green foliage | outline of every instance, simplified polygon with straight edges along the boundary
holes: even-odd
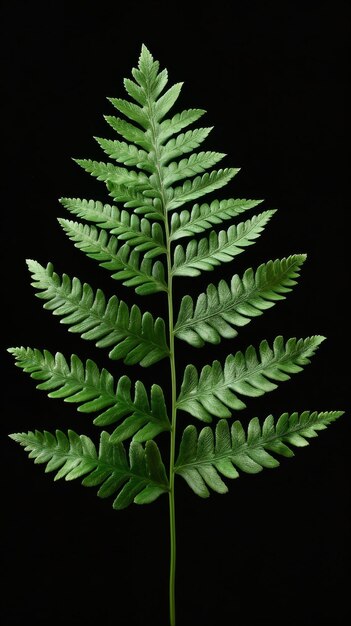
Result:
[[[82,284],[78,278],[71,279],[65,274],[60,278],[54,271],[51,262],[45,268],[35,261],[27,260],[28,266],[34,279],[33,286],[40,291],[36,296],[47,301],[43,307],[52,311],[56,315],[62,316],[62,322],[69,325],[69,331],[82,334],[82,338],[96,341],[96,347],[113,347],[109,354],[111,359],[124,359],[125,364],[134,364],[139,363],[143,366],[149,366],[168,355],[168,348],[166,342],[164,322],[159,316],[155,321],[149,312],[142,314],[138,306],[134,304],[130,310],[126,304],[113,295],[107,302],[103,292],[98,289],[95,294],[87,283]]]
[[[72,355],[69,364],[63,355],[59,352],[54,356],[48,351],[21,347],[8,350],[15,356],[16,364],[36,380],[45,381],[38,384],[37,388],[48,392],[50,398],[61,398],[66,402],[79,404],[78,411],[85,413],[99,413],[94,419],[94,425],[103,426],[113,424],[117,421],[121,422],[111,435],[111,441],[116,443],[132,436],[135,441],[142,442],[152,439],[162,431],[170,430],[170,426],[165,401],[161,387],[156,384],[152,385],[150,392],[150,401],[144,385],[140,380],[135,383],[134,398],[131,393],[131,382],[128,376],[122,376],[116,383],[112,375],[104,368],[100,371],[97,365],[91,359],[87,360],[85,365],[76,355]]]
[[[253,346],[249,346],[244,354],[240,351],[235,354],[227,356],[224,367],[217,360],[211,365],[206,365],[199,376],[196,369],[193,365],[187,365],[177,403],[177,407],[206,422],[212,422],[211,416],[226,418],[230,417],[233,410],[240,410],[246,406],[242,400],[238,398],[237,394],[252,397],[257,397],[275,389],[277,385],[274,381],[280,382],[288,380],[291,374],[300,372],[303,366],[310,362],[308,357],[312,356],[319,345],[326,338],[319,336],[303,339],[290,338],[285,344],[282,335],[275,338],[272,349],[266,340],[261,342],[259,348],[259,357]]]
[[[183,210],[180,214],[176,213],[172,213],[170,241],[173,241],[180,238],[189,236],[200,233],[209,228],[239,215],[245,211],[254,207],[261,203],[261,200],[253,200],[231,199],[221,201],[215,200],[210,204],[194,205],[191,211]]]
[[[136,245],[134,249],[130,247],[134,240],[120,246],[117,238],[113,236],[109,237],[105,230],[98,230],[93,226],[86,225],[68,220],[60,219],[60,223],[71,240],[75,242],[75,246],[85,252],[89,257],[97,260],[101,266],[113,272],[112,278],[123,281],[122,285],[134,287],[136,292],[140,295],[147,295],[160,291],[167,291],[164,273],[164,266],[160,261],[152,262],[152,258],[164,251],[159,242],[155,239],[152,246],[147,242],[148,237],[143,238],[143,244]],[[140,261],[141,249],[148,251]]]
[[[56,471],[55,480],[62,478],[72,480],[85,475],[82,485],[93,487],[100,485],[98,495],[103,498],[119,493],[113,502],[113,509],[123,509],[133,502],[143,504],[152,502],[169,489],[166,473],[157,445],[154,441],[148,441],[143,448],[141,443],[131,442],[129,449],[129,460],[122,443],[112,444],[108,433],[103,431],[100,438],[100,443],[98,453],[94,444],[90,438],[84,435],[79,435],[69,429],[67,436],[61,430],[56,430],[55,436],[47,431],[39,432],[18,433],[10,436],[24,447],[30,458],[34,458],[36,463],[47,463],[46,472]]]
[[[280,464],[269,452],[288,457],[295,455],[288,444],[298,447],[308,446],[307,438],[317,437],[317,431],[325,429],[329,424],[341,416],[343,412],[338,411],[318,413],[306,411],[300,414],[295,412],[290,415],[286,413],[282,414],[275,424],[272,414],[268,416],[261,425],[257,417],[250,420],[246,433],[240,421],[236,420],[230,428],[226,420],[219,420],[214,433],[209,426],[204,427],[198,435],[196,428],[192,425],[187,426],[184,431],[175,468],[176,473],[182,476],[194,492],[201,497],[209,497],[208,487],[219,493],[226,493],[228,490],[220,475],[233,479],[239,476],[238,469],[244,472],[255,474],[259,472],[264,468],[275,468]]]
[[[222,338],[233,338],[238,334],[234,326],[245,326],[251,318],[260,315],[266,310],[285,297],[283,294],[289,292],[296,283],[296,279],[299,275],[299,270],[307,255],[293,255],[286,259],[271,261],[265,264],[261,264],[255,272],[250,267],[241,278],[237,275],[233,276],[230,287],[225,280],[220,281],[217,288],[212,284],[208,285],[206,293],[199,294],[195,307],[191,296],[187,295],[182,299],[178,317],[174,330],[177,337],[196,347],[201,347],[206,342],[216,344],[220,342]]]
[[[174,261],[172,272],[174,275],[189,276],[196,276],[200,274],[202,270],[208,271],[225,262],[230,262],[236,256],[242,252],[244,248],[252,244],[256,238],[260,235],[264,227],[274,212],[275,211],[267,211],[245,222],[230,226],[227,231],[221,230],[218,234],[214,231],[211,232],[208,238],[203,238],[199,240],[191,240],[185,250],[179,243],[174,250]]]
[[[141,219],[135,214],[130,215],[126,210],[119,211],[116,207],[92,202],[94,208],[91,212],[92,216],[87,215],[85,218],[97,222],[101,221],[99,227],[104,227],[109,229],[112,235],[117,235],[117,239],[126,241],[138,251],[146,252],[145,258],[151,258],[166,253],[163,238],[163,231],[161,227],[157,222],[152,224],[145,218]],[[72,228],[72,239],[74,239],[76,233],[82,225],[78,223],[63,219],[59,219],[60,223],[69,236]],[[72,203],[66,202],[66,207],[70,206],[70,209],[73,213]],[[105,210],[109,209],[109,215],[104,216]],[[78,206],[84,204],[84,201],[78,201]],[[101,208],[99,220],[98,207]],[[104,223],[106,216],[108,221]],[[77,241],[81,240],[77,237]]]
[[[217,284],[211,284],[194,300],[189,294],[182,297],[176,318],[173,283],[176,276],[193,277],[229,262],[257,241],[275,211],[270,209],[217,231],[221,224],[234,220],[263,201],[248,199],[213,199],[201,204],[193,202],[225,187],[240,170],[228,166],[212,170],[226,155],[215,151],[196,151],[208,136],[211,127],[188,128],[206,112],[202,109],[189,109],[169,114],[181,91],[181,82],[166,89],[168,75],[143,45],[138,65],[123,82],[129,99],[108,98],[120,116],[108,115],[104,118],[118,137],[95,137],[109,161],[74,159],[77,164],[104,184],[112,201],[110,205],[94,199],[61,198],[61,205],[82,222],[59,218],[63,230],[78,249],[109,272],[119,293],[107,299],[103,291],[68,276],[55,274],[51,262],[45,267],[34,261],[27,261],[38,297],[70,331],[95,342],[96,347],[109,348],[108,357],[132,365],[151,366],[167,357],[171,384],[164,389],[154,383],[148,391],[140,380],[133,385],[125,372],[115,381],[111,373],[88,358],[85,364],[74,354],[68,362],[62,354],[30,348],[11,348],[18,366],[39,382],[37,388],[48,392],[49,397],[77,404],[80,412],[93,415],[93,423],[99,427],[113,426],[112,432],[102,432],[99,451],[88,437],[69,431],[67,436],[58,429],[55,435],[39,431],[11,435],[39,463],[47,463],[46,470],[68,480],[84,476],[83,485],[98,486],[100,497],[115,495],[114,508],[121,509],[132,503],[150,503],[163,493],[169,493],[171,540],[170,598],[171,626],[175,625],[174,592],[175,558],[174,475],[180,474],[199,497],[209,496],[208,487],[222,494],[228,489],[220,476],[235,478],[240,470],[255,474],[264,467],[274,467],[279,463],[270,453],[291,456],[290,445],[301,446],[341,415],[340,411],[283,414],[276,423],[270,415],[261,426],[256,417],[246,427],[236,419],[236,412],[246,406],[241,396],[252,399],[272,390],[302,369],[324,339],[318,335],[303,339],[276,337],[272,345],[264,339],[257,350],[251,346],[198,369],[190,363],[184,369],[180,390],[177,386],[176,352],[179,340],[189,343],[189,350],[236,337],[239,328],[275,305],[296,285],[306,254],[293,254],[280,260],[269,260]],[[126,303],[119,297],[120,283],[147,298],[157,292],[167,301],[168,321],[142,310],[136,302]],[[170,435],[168,477],[154,437]],[[176,464],[176,411],[189,414],[177,422],[184,429]],[[215,418],[224,418],[198,432],[194,425],[188,423],[190,416],[209,423]],[[128,455],[122,442],[131,438]],[[185,247],[177,241],[183,238],[191,238]],[[160,367],[157,382],[164,384]],[[156,298],[154,310],[161,310]]]
[[[85,222],[80,222],[59,218],[60,224],[75,246],[110,272],[111,277],[134,289],[138,295],[149,296],[156,292],[168,294],[169,306],[173,309],[172,276],[194,277],[232,260],[257,240],[275,211],[269,210],[217,232],[214,228],[226,221],[231,220],[260,204],[263,200],[228,199],[190,205],[177,213],[178,208],[223,187],[239,172],[238,168],[210,169],[225,157],[224,153],[209,151],[193,152],[207,139],[211,126],[185,130],[206,112],[202,109],[188,109],[167,117],[181,90],[181,82],[165,90],[168,75],[143,45],[138,67],[132,70],[133,79],[125,79],[124,86],[132,101],[109,97],[110,102],[123,117],[105,116],[106,121],[122,139],[95,138],[111,161],[105,162],[86,159],[74,159],[80,166],[107,186],[110,195],[120,206],[90,199],[63,198],[59,201],[68,211]],[[136,382],[133,395],[131,381],[125,373],[116,382],[110,373],[89,358],[85,364],[74,354],[68,363],[60,352],[54,356],[46,350],[14,348],[13,353],[19,366],[40,382],[38,388],[46,390],[50,396],[79,404],[78,411],[94,414],[94,422],[98,427],[119,423],[110,436],[111,446],[131,437],[139,443],[152,439],[160,433],[171,429],[162,388],[155,383],[148,394],[141,380]],[[27,261],[38,297],[45,300],[44,308],[51,310],[71,331],[95,342],[96,346],[108,348],[111,360],[122,359],[126,365],[139,364],[147,368],[167,356],[175,373],[174,348],[169,348],[164,320],[141,310],[136,303],[129,306],[115,295],[107,299],[102,291],[65,274],[59,278],[50,263],[45,267],[34,261]],[[194,365],[186,365],[177,399],[169,409],[172,422],[178,409],[208,423],[215,418],[228,418],[246,406],[240,396],[256,397],[273,390],[308,363],[323,337],[284,341],[279,335],[271,347],[265,339],[256,350],[253,346],[226,357],[223,365],[217,360],[198,371]],[[175,325],[169,318],[167,333],[196,347],[235,337],[239,328],[280,301],[295,285],[306,255],[300,254],[263,263],[255,270],[249,267],[240,278],[236,273],[229,283],[222,279],[217,285],[211,284],[194,301],[190,295],[183,296]],[[185,237],[191,238],[186,247],[171,243]],[[208,229],[209,237],[192,238]],[[237,424],[231,436],[237,437]],[[184,456],[186,443],[180,448]]]

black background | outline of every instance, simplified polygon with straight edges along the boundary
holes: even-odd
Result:
[[[4,625],[37,624],[166,625],[169,551],[167,498],[163,497],[152,505],[119,512],[78,483],[54,482],[6,437],[11,432],[34,429],[71,428],[98,437],[95,427],[72,407],[35,390],[35,382],[14,367],[6,346],[23,345],[89,356],[119,375],[127,371],[122,365],[108,363],[106,355],[71,334],[34,299],[24,260],[32,257],[43,263],[52,260],[58,273],[65,271],[145,308],[146,301],[111,280],[104,271],[73,247],[55,220],[65,214],[57,199],[65,195],[107,200],[103,185],[87,175],[70,158],[104,158],[92,136],[113,136],[101,114],[114,114],[105,96],[124,97],[122,80],[136,64],[142,41],[169,71],[171,82],[186,81],[177,109],[199,107],[209,111],[201,124],[215,126],[204,148],[227,152],[224,165],[243,168],[221,197],[265,198],[264,209],[279,209],[260,239],[234,262],[196,280],[180,280],[176,295],[200,293],[208,283],[268,260],[297,252],[309,253],[300,282],[288,298],[243,329],[234,343],[197,351],[182,343],[178,349],[179,371],[189,361],[201,365],[266,338],[322,334],[328,337],[304,372],[263,398],[250,401],[241,416],[245,424],[250,417],[306,409],[347,409],[348,304],[342,303],[350,288],[346,264],[347,212],[346,183],[348,175],[347,62],[350,14],[347,2],[220,2],[209,5],[192,3],[34,2],[2,1],[2,41],[5,78],[3,148],[3,292],[2,490],[4,575],[2,608]],[[178,576],[177,581],[178,625],[187,625],[343,624],[348,605],[346,590],[349,558],[349,418],[347,414],[292,460],[282,460],[280,469],[255,476],[241,475],[225,497],[213,493],[207,502],[196,497],[180,479],[177,483]],[[126,372],[136,379],[167,384],[168,373],[156,368],[145,371],[138,367]],[[160,314],[165,310],[162,295],[148,300],[147,308]],[[182,427],[190,416],[184,414],[178,419]]]

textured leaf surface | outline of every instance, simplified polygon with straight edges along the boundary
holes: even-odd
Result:
[[[110,195],[114,201],[123,203],[125,207],[133,209],[135,214],[139,214],[146,215],[153,219],[163,219],[162,210],[162,206],[161,206],[158,198],[154,198],[155,192],[151,185],[149,189],[152,197],[148,197],[143,193],[137,189],[123,185],[118,185],[112,182],[108,181],[107,186]]]
[[[99,162],[86,159],[74,159],[78,164],[89,173],[100,181],[109,182],[119,185],[131,186],[135,189],[138,188],[143,189],[148,188],[149,184],[148,178],[145,174],[124,168],[118,167],[110,163]]]
[[[108,98],[109,100],[117,110],[133,121],[135,121],[146,129],[148,129],[150,125],[148,116],[145,110],[139,106],[126,100],[119,98]]]
[[[133,124],[130,123],[121,118],[109,115],[105,115],[104,118],[109,125],[122,137],[128,142],[131,142],[138,145],[143,149],[147,151],[151,150],[152,146],[150,133],[146,132]]]
[[[132,503],[145,504],[153,501],[163,493],[168,492],[168,483],[164,466],[156,442],[148,441],[144,448],[141,443],[131,442],[129,449],[129,460],[122,443],[111,444],[108,432],[102,432],[98,452],[91,439],[84,435],[79,435],[70,429],[67,434],[57,429],[55,435],[45,431],[12,434],[10,437],[23,446],[35,463],[46,463],[46,472],[56,471],[55,480],[62,478],[66,480],[71,480],[85,476],[81,484],[87,486],[99,486],[98,496],[103,498],[118,494],[113,503],[113,509],[123,509]]]
[[[163,120],[160,125],[158,137],[160,143],[164,143],[168,139],[174,135],[178,133],[184,128],[198,120],[206,111],[203,109],[188,109],[174,115],[172,118]],[[165,159],[167,154],[167,150],[166,145],[163,152],[163,158]]]
[[[77,198],[70,198],[64,197],[60,199],[60,203],[72,214],[91,222],[98,224],[101,228],[105,228],[109,230],[120,226],[120,221],[121,211],[115,205],[105,204],[99,201],[89,200]]]
[[[190,152],[194,149],[198,148],[207,137],[212,128],[208,127],[206,128],[200,128],[192,130],[189,130],[185,133],[179,133],[176,138],[170,139],[165,145],[161,147],[160,154],[160,162],[163,166],[170,160],[182,155]]]
[[[154,106],[153,116],[156,122],[161,121],[164,117],[171,109],[178,98],[182,87],[183,83],[176,83],[169,88],[156,102]]]
[[[120,210],[116,205],[104,204],[99,201],[90,200],[75,198],[61,198],[60,202],[69,212],[87,221],[94,222],[101,228],[107,229],[113,234],[119,235],[131,231],[141,232],[140,224],[143,223],[148,231],[152,231],[153,224],[146,218],[141,220],[135,213],[130,214],[130,211]],[[158,212],[156,218],[160,220],[160,215]]]
[[[238,275],[233,276],[230,286],[222,279],[217,286],[210,284],[205,293],[200,294],[195,305],[190,295],[183,296],[178,317],[174,330],[177,337],[196,347],[201,347],[206,342],[216,344],[220,342],[221,338],[234,338],[237,334],[236,326],[240,327],[246,325],[252,318],[260,315],[266,310],[272,307],[276,302],[285,298],[284,294],[291,291],[292,287],[296,284],[301,266],[305,260],[306,255],[293,255],[286,259],[271,261],[265,264],[260,265],[256,271],[251,268],[247,270],[241,279]]]
[[[128,166],[136,166],[145,170],[151,173],[155,173],[155,164],[149,159],[149,155],[147,151],[140,149],[136,146],[122,141],[108,139],[99,137],[95,137],[95,139],[107,155],[118,162]]]
[[[168,81],[168,75],[167,70],[159,71],[159,62],[153,59],[152,55],[145,45],[143,43],[138,63],[138,68],[132,68],[132,75],[138,84],[151,99],[156,99],[161,93]]]
[[[168,166],[163,169],[163,182],[165,187],[167,187],[178,181],[188,177],[194,176],[212,167],[226,155],[224,153],[208,152],[202,152],[198,153],[193,153],[189,158],[181,159],[179,162],[173,161]]]
[[[258,355],[254,347],[250,346],[246,349],[245,354],[240,351],[226,358],[224,368],[218,360],[203,368],[199,376],[197,370],[193,365],[189,365],[185,368],[183,381],[177,403],[179,408],[204,421],[211,422],[213,416],[227,418],[231,416],[233,410],[240,410],[246,406],[237,394],[252,397],[257,397],[275,389],[277,385],[274,381],[280,382],[290,379],[290,375],[301,371],[304,365],[310,363],[309,357],[313,355],[320,344],[325,338],[321,336],[315,336],[304,339],[289,338],[285,344],[282,335],[275,338],[272,349],[266,340],[261,342]]]
[[[85,364],[76,355],[72,355],[69,364],[62,353],[58,352],[53,356],[49,351],[21,347],[8,349],[16,358],[16,365],[31,375],[34,380],[41,381],[36,387],[47,392],[50,398],[60,398],[67,402],[79,404],[78,411],[85,413],[98,413],[94,420],[94,424],[101,426],[106,426],[120,421],[110,440],[116,443],[132,436],[136,441],[142,442],[153,438],[160,433],[170,429],[170,425],[162,389],[157,384],[151,385],[150,400],[142,381],[136,381],[133,398],[131,391],[131,380],[126,376],[122,376],[116,383],[112,375],[104,368],[100,371],[97,365],[89,358]]]
[[[132,365],[138,363],[143,366],[148,366],[167,356],[169,351],[166,342],[164,321],[158,317],[155,321],[149,312],[142,314],[138,306],[134,304],[130,310],[124,302],[113,296],[107,301],[102,291],[98,289],[95,293],[87,283],[82,284],[78,278],[71,279],[65,274],[60,278],[54,271],[51,262],[45,268],[35,261],[29,260],[28,266],[33,276],[34,281],[32,285],[39,290],[37,297],[47,300],[43,307],[52,311],[56,315],[62,316],[61,322],[69,325],[69,331],[81,334],[82,338],[96,341],[96,347],[109,347],[113,346],[109,354],[111,359],[123,359],[126,364]]]
[[[122,210],[119,214],[117,220],[117,215],[115,212],[114,221],[114,225],[108,227],[112,235],[116,235],[117,239],[128,242],[129,246],[134,247],[137,251],[141,251],[145,252],[145,258],[153,258],[166,252],[163,237],[163,230],[158,222],[151,223],[148,219],[144,218],[140,219],[137,215],[131,215],[126,211]],[[84,229],[81,223],[59,218],[59,222],[67,233],[77,234],[88,232],[87,228]],[[106,229],[106,223],[102,226]]]
[[[265,468],[274,468],[280,464],[270,453],[290,457],[295,455],[289,446],[307,446],[309,438],[316,437],[319,431],[324,429],[342,415],[342,411],[323,412],[321,413],[306,411],[300,414],[295,412],[290,415],[284,412],[275,423],[273,416],[269,415],[264,421],[261,428],[258,418],[254,418],[250,421],[246,433],[240,421],[235,421],[230,429],[227,420],[219,420],[214,433],[211,427],[207,426],[202,429],[199,434],[193,425],[187,426],[183,434],[175,469],[176,473],[182,476],[194,492],[201,497],[206,497],[210,495],[209,488],[219,493],[226,493],[228,489],[221,476],[233,479],[239,476],[238,470],[254,474]]]
[[[168,189],[168,195],[167,210],[173,210],[190,201],[212,192],[226,185],[240,170],[237,168],[224,168],[226,169],[214,170],[201,176],[197,176],[193,179],[187,180],[180,186]]]
[[[185,250],[179,243],[174,250],[174,262],[172,273],[176,276],[188,276],[192,277],[200,274],[202,270],[209,271],[223,262],[229,262],[236,256],[243,252],[244,248],[254,243],[275,211],[266,211],[254,217],[250,220],[229,227],[227,231],[222,230],[218,233],[212,230],[208,238],[203,238],[198,241],[194,239],[190,241]]]
[[[212,201],[211,204],[195,204],[191,211],[185,210],[178,213],[173,212],[171,222],[171,240],[176,240],[185,237],[200,233],[207,229],[224,221],[229,220],[254,207],[262,202],[262,200],[229,199],[220,201],[216,200]]]
[[[151,249],[149,254],[142,255],[140,248],[144,244],[140,244],[131,249],[130,242],[120,245],[117,237],[108,235],[105,230],[99,230],[95,227],[68,220],[59,219],[61,226],[77,248],[83,251],[89,257],[98,261],[101,266],[112,272],[112,278],[123,281],[122,285],[133,287],[140,296],[167,290],[164,271],[164,264],[160,261],[152,261],[154,255],[160,253],[161,247],[157,248],[156,243]],[[150,248],[149,244],[145,245]]]

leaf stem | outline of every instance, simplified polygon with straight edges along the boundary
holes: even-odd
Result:
[[[162,210],[165,220],[164,220],[167,266],[167,289],[168,311],[169,339],[169,349],[171,384],[171,419],[170,442],[169,477],[169,508],[170,530],[170,563],[169,586],[169,604],[170,626],[176,626],[175,584],[176,564],[176,529],[175,506],[175,469],[176,424],[177,410],[176,367],[175,358],[174,339],[175,335],[174,330],[173,304],[172,281],[172,255],[170,229],[168,217],[168,206],[166,188],[165,190],[160,154],[160,148],[158,138],[158,131],[153,114],[151,98],[149,93],[148,98],[148,105],[149,109],[148,114],[153,147],[155,154],[155,162],[158,188],[162,205]]]
[[[175,460],[176,428],[177,407],[176,406],[176,371],[174,341],[173,299],[172,288],[172,276],[171,271],[172,263],[170,246],[169,229],[168,224],[166,219],[165,231],[166,229],[167,253],[168,285],[168,309],[169,331],[170,368],[171,374],[171,420],[170,443],[169,489],[170,540],[170,563],[169,594],[170,626],[175,626],[175,584],[176,562],[176,530],[175,507],[175,493],[174,484],[175,474],[174,470]]]

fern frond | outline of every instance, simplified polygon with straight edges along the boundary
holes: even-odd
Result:
[[[126,121],[118,117],[113,116],[109,115],[105,115],[104,118],[107,123],[120,135],[129,142],[135,143],[148,152],[150,152],[152,148],[152,140],[151,135],[149,131],[145,131]]]
[[[202,270],[209,271],[223,262],[229,262],[236,256],[243,252],[244,248],[254,243],[254,240],[258,238],[267,223],[275,212],[274,210],[270,210],[253,217],[252,219],[242,222],[237,225],[231,225],[227,231],[211,232],[208,238],[203,238],[198,241],[194,239],[190,241],[185,250],[179,243],[174,250],[174,264],[172,270],[172,274],[176,276],[196,276],[200,274]]]
[[[115,249],[115,254],[118,254],[117,243],[116,239],[128,242],[129,246],[140,252],[145,252],[144,258],[153,258],[167,252],[164,243],[162,228],[158,222],[152,223],[145,218],[140,219],[137,215],[131,215],[126,211],[122,211],[119,216],[119,220],[115,219],[113,228],[109,228],[110,232],[116,236],[109,239],[106,232],[101,233],[97,228],[60,218],[58,220],[68,236],[75,241],[84,244],[86,242],[88,252],[90,246],[97,245],[100,252],[106,252],[111,249]],[[101,234],[101,244],[99,243],[100,239]]]
[[[287,258],[279,259],[260,265],[255,273],[251,267],[245,272],[242,278],[234,274],[229,287],[227,281],[221,280],[217,286],[212,284],[208,285],[206,292],[199,295],[195,305],[190,295],[184,296],[181,302],[178,318],[173,331],[177,337],[196,347],[201,347],[206,342],[216,344],[221,341],[221,337],[232,338],[238,334],[235,326],[243,326],[250,322],[251,318],[261,315],[264,311],[272,307],[276,302],[285,298],[284,294],[291,291],[292,287],[296,284],[300,269],[307,255],[294,255]]]
[[[120,141],[107,139],[98,137],[94,137],[100,146],[109,157],[124,165],[135,166],[153,173],[155,169],[153,162],[149,160],[149,154],[144,150],[138,149],[135,145]]]
[[[217,359],[210,365],[204,366],[199,376],[196,367],[188,364],[185,369],[181,389],[177,402],[177,407],[206,422],[212,422],[212,416],[227,418],[231,416],[233,410],[239,410],[245,408],[244,402],[236,394],[252,397],[257,397],[277,388],[277,384],[271,381],[285,381],[290,379],[290,375],[301,371],[303,366],[310,363],[309,357],[313,356],[316,350],[325,338],[319,335],[303,339],[289,338],[285,344],[282,335],[275,338],[272,349],[266,340],[261,341],[259,348],[259,356],[252,345],[247,348],[244,355],[240,350],[234,355],[230,354],[225,361],[224,368]]]
[[[213,127],[206,127],[185,131],[187,132],[178,134],[176,138],[169,139],[165,145],[161,146],[160,155],[160,163],[164,166],[171,160],[177,157],[190,152],[200,146],[202,142],[206,139]]]
[[[150,126],[149,117],[146,112],[144,108],[137,105],[126,100],[119,98],[108,98],[108,99],[116,109],[130,119],[136,122],[142,126],[147,130]]]
[[[153,59],[152,55],[144,44],[142,46],[137,68],[132,68],[132,74],[136,81],[151,98],[156,98],[161,93],[168,81],[168,75],[167,70],[159,71],[159,62]]]
[[[132,187],[128,187],[124,185],[118,185],[108,181],[107,183],[107,187],[109,191],[109,195],[117,202],[122,202],[126,208],[132,208],[135,214],[146,214],[151,219],[160,219],[164,220],[164,216],[161,203],[158,197],[154,198],[155,190],[150,186],[151,197],[148,197],[141,192]]]
[[[111,163],[98,162],[87,159],[74,159],[74,161],[94,177],[101,181],[108,182],[116,185],[131,186],[135,189],[143,190],[149,187],[149,180],[146,174],[125,168],[118,167]]]
[[[131,214],[127,211],[121,210],[114,205],[104,204],[99,201],[90,200],[75,198],[62,198],[58,201],[71,213],[88,221],[96,223],[99,227],[109,230],[111,234],[118,235],[118,239],[133,239],[140,236],[146,237],[150,244],[164,252],[166,248],[164,243],[163,232],[159,224],[152,223],[146,218],[141,219],[134,213]],[[158,212],[156,216],[158,220],[163,219]]]
[[[113,272],[112,278],[123,281],[122,285],[133,287],[140,296],[167,290],[164,273],[164,267],[161,261],[152,262],[152,258],[159,253],[155,245],[149,254],[145,254],[140,262],[140,245],[133,249],[127,244],[120,246],[116,237],[108,235],[105,230],[99,230],[95,227],[59,218],[59,222],[68,236],[74,243],[76,247],[86,253],[88,257],[97,260],[101,266]]]
[[[132,441],[129,448],[129,460],[122,443],[111,444],[108,432],[101,432],[99,452],[90,438],[84,435],[79,435],[70,429],[67,434],[57,429],[55,435],[45,431],[41,432],[37,430],[33,432],[11,434],[11,438],[22,445],[29,454],[29,458],[33,458],[35,463],[46,463],[46,472],[56,471],[55,480],[63,478],[68,481],[86,476],[81,483],[85,486],[100,486],[99,490],[97,495],[103,498],[118,494],[113,503],[113,509],[122,509],[133,503],[144,504],[152,502],[169,489],[166,473],[157,444],[153,441],[148,441],[144,447],[139,443]]]
[[[142,442],[153,438],[161,432],[171,430],[162,389],[157,384],[151,385],[150,400],[142,381],[135,382],[134,399],[131,393],[131,380],[126,376],[122,376],[116,383],[112,375],[104,368],[100,371],[97,365],[89,358],[84,365],[77,355],[72,355],[69,364],[62,353],[58,352],[54,356],[47,350],[42,351],[35,349],[20,347],[7,350],[15,356],[17,366],[21,368],[37,381],[44,381],[37,384],[38,389],[46,391],[50,398],[60,398],[67,402],[79,404],[78,411],[85,413],[98,413],[94,420],[94,425],[105,426],[121,421],[111,436],[111,442],[116,443],[130,437],[137,441]]]
[[[47,301],[43,307],[50,310],[56,315],[62,316],[61,323],[69,325],[69,331],[79,333],[85,339],[94,340],[97,347],[113,347],[109,353],[110,359],[123,359],[125,363],[130,365],[138,363],[143,366],[148,366],[167,356],[169,351],[166,341],[164,320],[159,317],[155,320],[149,312],[141,313],[140,308],[133,304],[130,310],[124,302],[113,296],[107,301],[102,291],[98,289],[95,293],[87,283],[82,284],[77,277],[71,280],[65,273],[61,279],[54,271],[51,262],[45,268],[35,261],[29,260],[27,262],[34,279],[32,286],[39,290],[38,297]]]
[[[154,107],[153,116],[156,122],[160,122],[173,106],[178,98],[183,84],[182,82],[173,85],[159,98],[156,101]]]
[[[124,86],[128,94],[139,104],[143,106],[147,105],[147,95],[145,92],[145,90],[129,78],[125,78],[123,82],[124,82]],[[165,71],[166,77],[166,83],[167,81],[167,70]]]
[[[168,196],[167,209],[169,211],[177,208],[190,201],[212,192],[226,185],[240,170],[239,168],[224,168],[226,169],[214,170],[190,180],[186,180],[183,185],[173,188],[168,188],[167,191]]]
[[[210,204],[195,204],[190,212],[184,209],[180,214],[176,213],[172,213],[171,226],[171,233],[170,240],[174,241],[178,239],[200,233],[209,228],[239,215],[245,211],[250,209],[260,204],[263,200],[230,199],[221,201],[215,200]]]
[[[172,185],[173,183],[188,177],[194,176],[212,167],[226,156],[224,153],[212,152],[200,152],[198,153],[194,153],[188,158],[183,159],[179,161],[172,161],[169,165],[164,167],[163,172],[163,183],[166,188]]]
[[[89,200],[77,198],[70,198],[64,197],[59,199],[59,202],[72,214],[91,222],[98,224],[100,228],[105,228],[109,230],[120,225],[121,212],[115,205],[105,204],[99,201]]]
[[[299,447],[309,445],[307,439],[316,437],[318,432],[343,415],[343,411],[322,412],[321,413],[305,411],[302,413],[282,414],[275,424],[272,414],[267,417],[261,427],[258,418],[253,418],[249,423],[246,434],[240,421],[235,421],[230,429],[227,420],[221,420],[217,423],[215,434],[210,426],[204,427],[198,435],[196,428],[192,425],[187,426],[183,433],[179,451],[179,455],[175,467],[175,472],[183,477],[194,492],[201,497],[208,497],[210,493],[208,487],[219,493],[225,493],[229,490],[220,475],[232,479],[239,477],[238,470],[254,474],[265,468],[273,468],[279,466],[279,461],[272,456],[270,452],[287,457],[295,456],[288,444]]]
[[[198,120],[202,115],[206,113],[206,110],[202,109],[188,109],[176,114],[171,118],[163,120],[160,125],[158,132],[158,138],[160,143],[162,144],[168,139],[174,135],[178,134],[182,129],[188,126]],[[163,154],[163,158],[166,158],[166,150]]]

